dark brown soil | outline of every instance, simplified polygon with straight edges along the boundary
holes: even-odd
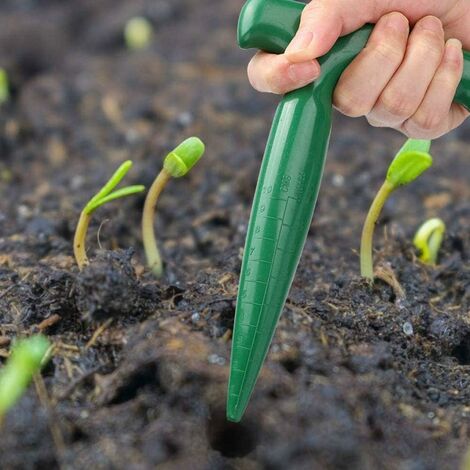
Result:
[[[252,92],[244,74],[249,54],[236,49],[235,28],[241,1],[186,0],[3,0],[0,9],[0,64],[10,72],[13,90],[12,102],[0,108],[0,338],[4,357],[13,338],[42,330],[56,345],[55,355],[43,374],[50,402],[48,409],[32,387],[7,417],[0,434],[0,468],[5,469],[153,469],[159,464],[166,469],[458,469],[467,449],[470,431],[469,200],[468,174],[470,131],[469,124],[434,144],[435,166],[416,183],[395,193],[385,208],[376,236],[376,260],[389,265],[405,292],[405,298],[381,281],[372,290],[358,278],[358,241],[367,208],[402,137],[394,132],[369,128],[364,121],[336,117],[329,159],[317,211],[297,276],[265,367],[244,420],[238,425],[227,423],[224,410],[237,282],[250,204],[276,98]],[[207,154],[189,177],[171,182],[161,201],[156,226],[166,265],[165,279],[156,282],[144,268],[139,226],[143,196],[103,206],[95,215],[87,238],[92,265],[79,275],[72,256],[72,236],[82,206],[121,162],[130,158],[136,163],[126,181],[149,185],[160,167],[164,154],[188,135],[199,135],[207,143]],[[449,227],[437,268],[419,264],[410,241],[418,225],[429,216],[441,216]],[[144,13],[155,25],[155,37],[148,52],[130,53],[120,37],[126,19]],[[86,345],[105,320],[108,326],[90,347]]]

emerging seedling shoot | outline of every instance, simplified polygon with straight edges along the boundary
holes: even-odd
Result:
[[[139,16],[130,19],[127,23],[125,27],[124,33],[124,37],[126,44],[127,48],[133,50],[137,50],[146,48],[150,43],[152,39],[153,33],[153,28],[150,22],[144,17]]]
[[[361,241],[360,255],[361,275],[372,282],[374,278],[373,269],[372,243],[375,226],[384,205],[391,193],[399,187],[409,184],[413,181],[432,165],[432,158],[428,153],[430,148],[431,142],[426,140],[417,140],[409,139],[396,155],[389,168],[387,174],[386,179],[379,190],[369,210],[363,229]]]
[[[132,166],[132,161],[126,161],[119,167],[107,183],[103,187],[86,205],[82,211],[76,229],[74,239],[74,252],[75,258],[80,270],[89,262],[86,253],[86,236],[91,217],[94,211],[101,206],[111,201],[118,199],[144,191],[145,187],[141,185],[128,186],[114,191],[115,188],[129,171]]]
[[[440,218],[431,218],[422,224],[414,236],[413,243],[420,253],[419,258],[423,263],[428,264],[435,265],[437,262],[438,255],[446,229],[445,223]]]
[[[0,371],[0,424],[8,411],[24,393],[35,374],[37,374],[49,359],[48,352],[51,346],[49,341],[44,336],[38,335],[17,342],[14,346],[10,356],[5,366]]]
[[[5,70],[1,68],[0,69],[0,104],[6,103],[9,100],[10,96],[10,90],[8,76]]]
[[[162,169],[153,183],[147,195],[144,207],[142,221],[142,228],[143,242],[146,255],[147,261],[149,267],[157,277],[161,277],[163,270],[162,262],[156,239],[153,224],[156,205],[159,197],[161,193],[171,177],[178,178],[186,175],[202,156],[205,150],[203,142],[198,137],[191,137],[183,142],[166,156]]]

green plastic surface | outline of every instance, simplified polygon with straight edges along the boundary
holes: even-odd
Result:
[[[372,29],[370,24],[339,40],[331,51],[320,59],[323,74],[313,84],[287,94],[277,109],[260,172],[249,224],[241,272],[233,337],[230,375],[227,404],[227,419],[239,422],[245,411],[267,353],[294,276],[311,222],[321,181],[331,128],[333,90],[342,72],[365,45]],[[305,4],[288,0],[249,0],[244,6],[239,20],[238,37],[240,46],[244,48],[256,48],[275,53],[283,52],[295,34]],[[470,108],[470,56],[466,53],[465,73],[456,96],[457,101]]]

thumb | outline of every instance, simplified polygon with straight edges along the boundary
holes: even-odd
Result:
[[[364,12],[365,4],[359,6],[356,1],[348,0],[314,0],[307,5],[303,11],[300,24],[298,31],[290,44],[285,51],[285,56],[292,63],[305,62],[320,57],[329,51],[340,36],[359,28],[364,25],[372,12]],[[372,2],[364,2],[370,5],[372,10]]]

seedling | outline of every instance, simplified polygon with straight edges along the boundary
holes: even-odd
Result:
[[[129,186],[113,191],[128,172],[132,166],[132,161],[126,161],[120,166],[109,180],[103,187],[86,205],[82,211],[76,229],[74,239],[74,252],[75,258],[80,270],[89,263],[86,253],[86,236],[91,217],[94,211],[101,206],[111,201],[135,194],[139,193],[145,190],[145,186],[139,185]]]
[[[431,218],[422,224],[415,234],[413,241],[414,245],[420,252],[419,258],[423,263],[435,265],[436,264],[438,255],[446,229],[445,223],[440,218]]]
[[[375,225],[380,215],[382,209],[390,194],[399,187],[409,184],[413,181],[432,165],[432,158],[428,153],[430,148],[431,142],[426,140],[417,140],[409,139],[396,155],[389,168],[387,174],[386,179],[379,190],[369,210],[363,229],[361,241],[360,255],[361,275],[373,283],[373,268],[372,245]]]
[[[5,70],[1,68],[0,69],[0,104],[6,103],[9,100],[10,96],[10,90],[8,76]]]
[[[142,17],[134,17],[128,21],[125,27],[124,34],[125,41],[128,48],[132,50],[137,50],[146,48],[150,44],[153,34],[153,28],[150,22],[146,18]]]
[[[49,353],[51,345],[47,338],[41,335],[37,335],[17,342],[14,346],[10,356],[6,364],[0,372],[0,424],[7,411],[13,406],[26,390],[34,375],[38,373],[47,362],[50,357]]]
[[[202,156],[205,150],[204,144],[198,137],[191,137],[183,142],[165,157],[162,169],[154,181],[147,195],[144,207],[142,221],[143,242],[146,255],[147,261],[149,267],[157,277],[161,277],[163,270],[162,262],[159,250],[157,244],[153,224],[156,205],[159,197],[161,193],[171,177],[178,178],[186,175]]]

